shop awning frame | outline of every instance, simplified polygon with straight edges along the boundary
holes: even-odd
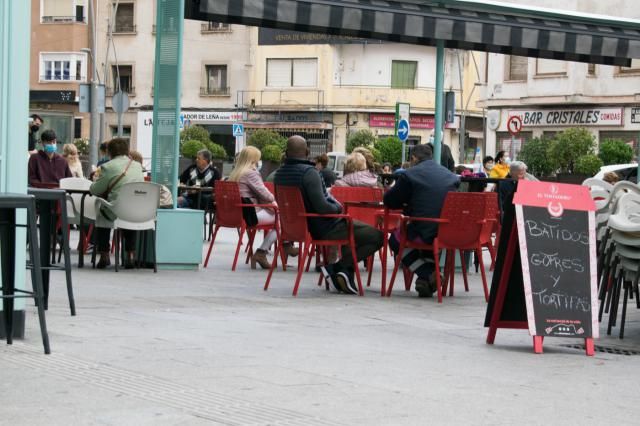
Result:
[[[405,0],[399,1],[368,0],[185,0],[185,18],[309,32],[313,32],[423,45],[436,46],[440,40],[445,48],[462,49],[532,57],[610,65],[629,66],[632,58],[640,58],[640,21],[629,20],[536,8],[530,9],[493,2],[459,1],[454,0],[436,1]]]

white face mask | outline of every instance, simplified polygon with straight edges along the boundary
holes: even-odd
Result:
[[[504,163],[508,165],[509,163],[510,165],[511,161],[510,157],[505,157],[504,159]]]
[[[429,139],[429,143],[433,144],[434,142],[434,136],[430,136]]]
[[[258,171],[261,170],[262,166],[262,161],[260,161],[262,160],[258,161],[257,168]]]

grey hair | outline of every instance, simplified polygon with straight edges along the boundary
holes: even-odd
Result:
[[[510,163],[510,175],[512,176],[523,169],[526,173],[527,168],[526,164],[524,162],[520,161],[514,161]]]
[[[210,163],[211,161],[211,152],[207,149],[203,149],[199,151],[198,150],[197,155],[202,156],[203,159]]]

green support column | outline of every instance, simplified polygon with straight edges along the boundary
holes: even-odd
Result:
[[[155,54],[153,132],[152,137],[152,177],[153,181],[167,186],[171,190],[173,198],[173,209],[159,209],[158,214],[156,248],[158,265],[162,269],[196,269],[202,260],[203,222],[203,212],[198,210],[176,209],[178,195],[177,191],[179,155],[179,129],[181,88],[184,18],[184,0],[157,0],[156,17],[156,49]]]
[[[436,162],[440,164],[441,154],[441,149],[443,133],[444,109],[444,41],[437,41],[436,74],[435,105],[435,117],[434,140],[434,150],[433,157]]]
[[[28,160],[27,129],[29,110],[29,87],[30,29],[31,1],[0,0],[0,192],[26,193],[27,185],[27,164]],[[16,287],[24,289],[26,258],[26,236],[24,228],[18,228],[16,234]],[[25,299],[17,299],[15,304],[16,316],[24,318]],[[24,323],[16,318],[14,331],[15,335],[22,335]],[[21,223],[25,223],[26,213],[20,211],[17,220]]]

